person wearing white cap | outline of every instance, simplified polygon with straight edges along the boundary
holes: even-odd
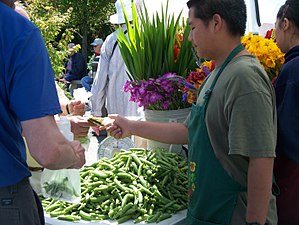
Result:
[[[91,70],[88,75],[84,76],[81,80],[82,85],[85,89],[86,91],[90,92],[91,88],[94,78],[95,73],[96,73],[100,57],[100,54],[101,48],[103,44],[103,40],[101,38],[97,38],[89,45],[92,45],[94,49],[93,48],[94,53],[90,59],[89,63],[87,64],[91,65]]]
[[[91,114],[95,116],[103,116],[102,109],[105,104],[108,114],[119,114],[125,116],[140,116],[137,110],[138,108],[137,104],[129,101],[130,94],[123,91],[123,86],[128,79],[127,70],[117,43],[118,34],[118,30],[116,30],[106,38],[101,49],[101,55],[98,67],[91,90],[92,95],[91,98]],[[116,14],[110,16],[110,22],[126,31],[124,14],[121,7],[123,6],[129,21],[132,21],[132,0],[117,0],[115,4],[116,10]]]

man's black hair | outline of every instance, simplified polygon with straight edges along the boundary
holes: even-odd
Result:
[[[244,35],[246,27],[246,18],[247,20],[246,6],[244,0],[190,0],[186,3],[189,8],[194,7],[195,11],[194,10],[195,15],[194,16],[202,20],[207,24],[212,18],[214,14],[218,14],[226,21],[229,30],[231,34],[235,35],[239,34],[240,35]]]

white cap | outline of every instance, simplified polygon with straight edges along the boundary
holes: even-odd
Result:
[[[116,10],[116,14],[111,15],[110,18],[110,22],[113,24],[121,24],[125,23],[125,21],[124,14],[122,10],[122,6],[124,7],[124,11],[125,11],[129,21],[131,21],[133,20],[132,11],[132,0],[117,0],[115,3]]]
[[[94,46],[101,45],[103,44],[103,40],[99,38],[98,38],[94,39],[94,41],[90,44]]]

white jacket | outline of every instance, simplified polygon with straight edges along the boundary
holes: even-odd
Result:
[[[114,44],[116,43],[117,37],[117,31],[115,31],[106,38],[101,49],[101,55],[98,67],[91,90],[92,95],[90,99],[91,101],[91,114],[95,116],[102,116],[102,108],[105,103],[108,114],[119,114],[123,116],[141,116],[137,111],[138,107],[136,103],[129,101],[130,93],[126,93],[123,91],[123,87],[126,81],[129,80],[128,76],[126,72],[127,69],[121,55],[118,44],[116,47],[112,56],[111,56]],[[125,25],[123,25],[123,29],[125,30]]]

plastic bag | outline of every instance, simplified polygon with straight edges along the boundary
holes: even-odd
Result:
[[[66,169],[54,170],[44,169],[41,176],[41,192],[44,197],[50,197],[54,199],[63,201],[71,203],[76,203],[80,202],[81,195],[81,191],[80,170],[78,169]],[[60,131],[69,141],[73,141],[73,134],[71,131],[71,126],[69,120],[65,117],[56,117],[56,122],[58,127]]]
[[[42,173],[41,182],[41,189],[42,193],[45,198],[50,197],[54,199],[63,201],[71,203],[79,203],[81,198],[80,175],[80,169],[68,169],[54,170],[44,169]]]

